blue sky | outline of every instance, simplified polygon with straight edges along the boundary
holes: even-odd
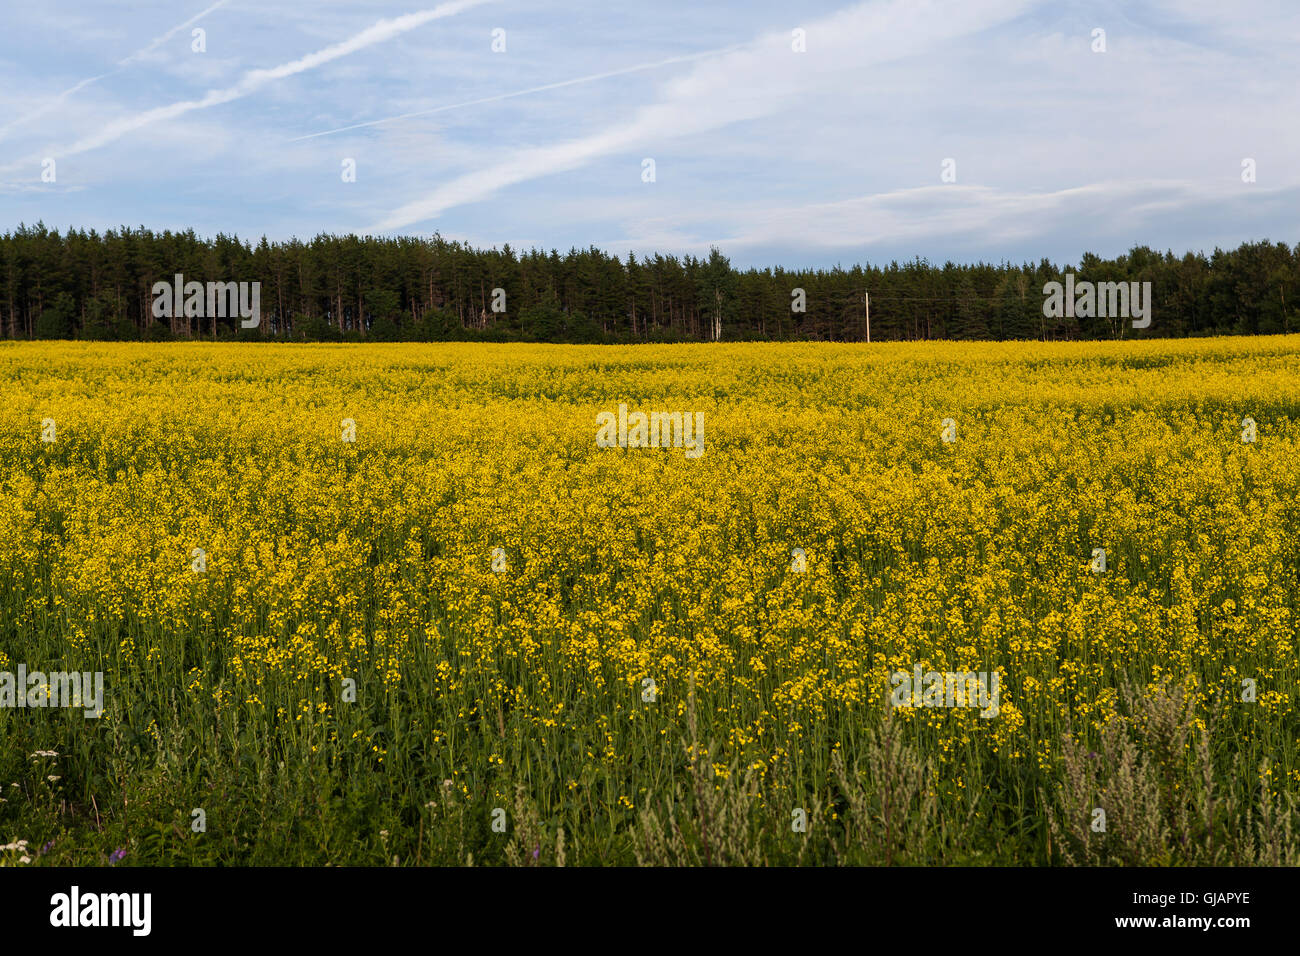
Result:
[[[738,265],[820,266],[911,259],[1076,261],[1084,250],[1113,256],[1138,243],[1179,252],[1263,239],[1300,242],[1300,88],[1297,84],[1300,5],[1291,0],[1152,0],[1142,3],[1011,0],[872,0],[868,2],[570,2],[333,0],[293,3],[270,0],[47,0],[0,9],[0,230],[25,222],[102,229],[123,224],[279,239],[329,232],[442,235],[478,245],[700,254],[716,243]],[[1256,182],[1241,181],[1245,159],[1254,159]],[[346,159],[356,163],[356,182],[342,181]],[[1105,52],[1093,52],[1095,29],[1105,30]],[[642,181],[646,158],[654,160],[655,182]],[[54,182],[41,181],[46,159],[54,159]],[[955,161],[955,182],[941,180],[947,159]],[[795,29],[804,31],[806,53],[793,50]],[[205,52],[195,52],[194,29],[204,30]],[[493,52],[494,30],[504,30],[504,50]]]

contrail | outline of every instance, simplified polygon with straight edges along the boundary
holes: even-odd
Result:
[[[144,57],[177,33],[196,22],[230,1],[228,0],[216,0],[218,1],[188,20],[178,25],[154,40],[144,48],[118,62],[119,67],[125,66],[136,60]]]
[[[292,138],[287,142],[296,142],[352,130],[484,104],[608,78],[723,54],[739,49],[742,45],[737,45],[691,54],[678,56],[610,71],[552,83],[511,92],[355,124]]]
[[[190,112],[230,102],[248,95],[271,82],[304,72],[352,53],[403,34],[431,21],[449,16],[493,0],[452,0],[436,7],[407,14],[396,18],[380,20],[354,36],[292,61],[271,68],[248,71],[233,86],[209,91],[201,99],[176,102],[115,121],[96,132],[64,148],[46,150],[36,156],[0,167],[0,173],[20,169],[47,156],[63,157],[78,154],[103,146],[152,123],[173,119]]]
[[[131,63],[145,56],[179,32],[229,2],[229,0],[217,0],[217,2],[156,38],[143,48],[117,62],[114,69],[90,78],[85,79],[57,95],[44,105],[0,127],[0,139],[4,138],[13,128],[51,111],[80,90],[107,77],[112,76]]]
[[[641,144],[699,134],[773,114],[794,96],[823,95],[813,77],[825,78],[827,68],[849,64],[882,63],[930,55],[937,43],[989,29],[991,25],[1021,15],[1034,0],[945,0],[941,3],[918,4],[915,0],[888,0],[860,3],[808,24],[808,33],[822,36],[822,71],[792,74],[790,36],[780,31],[765,34],[714,62],[698,63],[687,76],[668,88],[662,98],[585,135],[546,146],[530,146],[499,154],[454,178],[440,179],[431,193],[404,204],[364,231],[375,236],[438,217],[451,208],[482,201],[511,186],[585,166],[605,156],[630,150]],[[860,36],[889,37],[888,42],[861,47]]]

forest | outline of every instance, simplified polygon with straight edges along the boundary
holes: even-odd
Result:
[[[1295,290],[1300,284],[1300,247],[1258,240],[1229,251],[1162,253],[1141,245],[1111,260],[1085,252],[1077,263],[935,263],[925,259],[824,269],[738,268],[716,247],[706,257],[655,254],[622,258],[596,248],[556,250],[481,249],[441,237],[383,237],[322,234],[304,241],[273,242],[138,228],[58,232],[38,222],[0,235],[0,334],[11,339],[159,340],[188,338],[314,341],[516,341],[590,343],[771,340],[866,341],[885,341],[936,339],[1061,340],[1285,333],[1298,324]],[[1137,331],[1121,318],[1045,317],[1043,286],[1069,272],[1082,282],[1151,282],[1153,322]],[[180,274],[186,282],[260,282],[260,313],[257,327],[242,329],[239,317],[155,316],[153,287]]]

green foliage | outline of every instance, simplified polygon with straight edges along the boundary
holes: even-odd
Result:
[[[67,291],[59,294],[53,305],[44,309],[37,320],[34,333],[37,338],[56,339],[71,338],[74,326],[74,314],[75,304],[71,295]]]
[[[182,273],[188,281],[261,282],[265,338],[308,340],[538,341],[591,343],[807,339],[857,342],[865,338],[865,293],[870,293],[872,341],[928,339],[1098,339],[1290,332],[1299,324],[1300,246],[1261,241],[1211,253],[1162,254],[1142,245],[1109,260],[1084,252],[1078,264],[934,264],[926,260],[826,269],[738,268],[716,247],[704,258],[658,254],[622,260],[593,247],[569,252],[476,248],[435,235],[430,239],[318,235],[309,242],[247,244],[235,237],[127,229],[58,233],[39,224],[0,235],[0,334],[10,337],[142,338],[161,337],[149,329],[152,283]],[[1137,333],[1127,323],[1095,318],[1044,319],[1042,286],[1070,271],[1080,280],[1152,282],[1153,325]],[[217,337],[244,337],[234,317],[218,321]],[[807,294],[807,312],[791,312],[791,295],[797,287]],[[505,290],[510,309],[492,313],[493,289]],[[203,319],[190,334],[211,338],[211,321]]]

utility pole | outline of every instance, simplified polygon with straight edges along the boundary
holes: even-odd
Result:
[[[869,306],[869,292],[864,292],[864,305],[866,324],[866,342],[870,344],[870,329]]]

